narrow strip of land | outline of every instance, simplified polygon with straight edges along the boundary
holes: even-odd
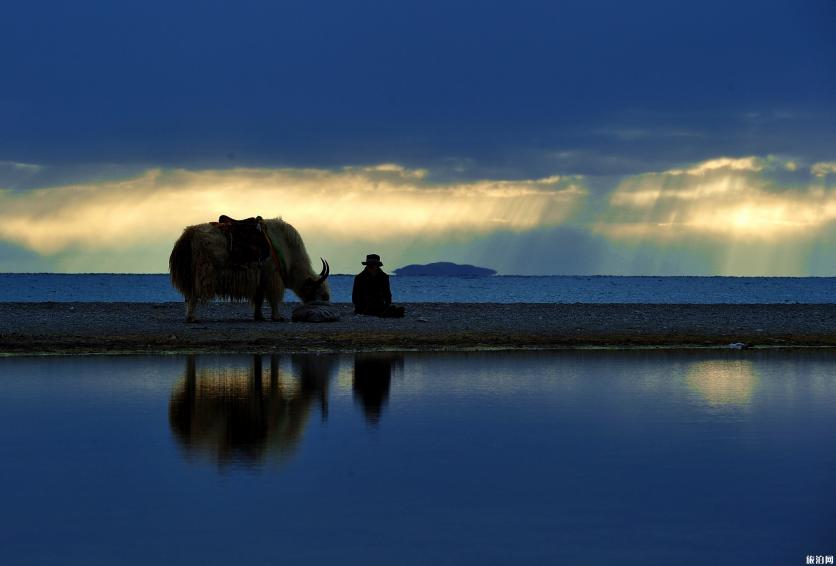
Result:
[[[252,322],[249,306],[243,304],[215,303],[200,309],[198,323],[187,324],[183,320],[183,305],[178,303],[0,303],[0,353],[202,352],[255,352],[392,350],[468,350],[500,348],[643,347],[725,347],[732,343],[775,347],[836,346],[836,305],[664,305],[630,304],[458,304],[427,303],[407,304],[406,319],[383,319],[352,315],[351,305],[337,304],[343,316],[337,323]],[[285,305],[283,313],[290,319],[291,305]]]

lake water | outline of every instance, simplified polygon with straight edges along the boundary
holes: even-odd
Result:
[[[396,302],[603,303],[705,303],[709,304],[770,303],[806,303],[817,304],[836,303],[836,278],[738,277],[624,277],[602,276],[550,276],[534,277],[512,276],[486,277],[393,277],[390,282]],[[181,301],[182,297],[172,288],[167,275],[91,274],[0,274],[0,302],[41,302],[45,301],[76,302],[157,302]],[[330,279],[333,301],[350,303],[353,275],[333,275]],[[287,300],[296,301],[295,295],[288,291]]]
[[[479,564],[804,564],[806,555],[836,554],[836,356],[827,352],[704,352],[585,351],[581,352],[244,356],[0,357],[0,564]]]

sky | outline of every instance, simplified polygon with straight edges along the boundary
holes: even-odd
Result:
[[[380,253],[387,267],[446,260],[491,267],[505,274],[720,275],[836,275],[836,4],[833,0],[736,2],[588,1],[556,2],[335,2],[29,2],[5,6],[0,31],[0,272],[165,272],[171,246],[186,225],[215,220],[220,215],[282,217],[300,231],[312,257],[327,257],[334,272],[355,273],[367,253]]]

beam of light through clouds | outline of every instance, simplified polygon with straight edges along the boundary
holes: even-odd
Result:
[[[598,230],[616,238],[646,237],[672,239],[686,238],[701,234],[756,241],[777,239],[796,234],[815,234],[820,228],[836,219],[836,197],[821,170],[828,164],[817,163],[804,173],[807,183],[801,186],[779,186],[771,176],[776,172],[794,173],[798,168],[794,161],[749,157],[738,159],[723,158],[707,161],[692,167],[636,176],[626,180],[617,187],[610,200],[611,208],[606,212]]]
[[[349,167],[338,170],[304,169],[151,170],[138,177],[117,181],[55,187],[20,192],[0,191],[0,204],[10,215],[0,228],[0,238],[46,256],[72,250],[109,250],[112,255],[120,255],[126,246],[171,244],[185,225],[214,220],[221,212],[242,218],[258,213],[265,217],[282,216],[299,229],[311,247],[324,246],[326,256],[333,246],[353,241],[375,245],[392,240],[406,246],[413,239],[437,244],[451,238],[476,237],[500,229],[514,233],[557,225],[567,220],[586,194],[580,178],[555,176],[536,180],[486,180],[453,184],[433,184],[424,180],[427,171],[406,169],[392,163],[368,167]],[[164,257],[155,257],[151,263],[139,262],[146,269],[165,270]],[[336,270],[356,263],[336,256],[331,260]],[[105,267],[99,264],[89,269],[97,270]],[[352,255],[360,257],[362,249]]]
[[[832,255],[822,248],[831,240],[836,213],[836,192],[827,161],[802,168],[793,159],[751,156],[743,158],[717,158],[686,167],[628,177],[618,184],[594,227],[595,231],[620,246],[636,249],[655,247],[662,258],[667,254],[687,254],[695,249],[711,250],[715,260],[708,273],[740,275],[786,275],[829,274],[834,271],[825,264]]]
[[[184,226],[213,220],[221,213],[237,216],[281,216],[299,228],[313,255],[327,256],[337,271],[351,272],[362,255],[373,250],[385,254],[389,265],[450,259],[484,264],[506,273],[654,274],[677,273],[751,275],[795,275],[831,273],[825,264],[809,264],[831,256],[827,244],[836,225],[836,191],[832,161],[801,165],[797,160],[773,156],[721,157],[668,170],[623,177],[603,189],[589,177],[556,175],[539,179],[453,181],[435,181],[431,171],[392,164],[345,167],[339,169],[247,168],[198,170],[152,169],[133,177],[20,191],[0,190],[0,206],[9,213],[0,228],[0,239],[53,261],[57,270],[164,272],[169,248]],[[521,264],[516,258],[536,255],[536,260]]]

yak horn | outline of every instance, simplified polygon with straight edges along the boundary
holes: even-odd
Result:
[[[326,280],[330,273],[330,268],[328,264],[324,259],[320,258],[323,265],[323,267],[318,279],[316,282],[317,285],[320,285]]]

